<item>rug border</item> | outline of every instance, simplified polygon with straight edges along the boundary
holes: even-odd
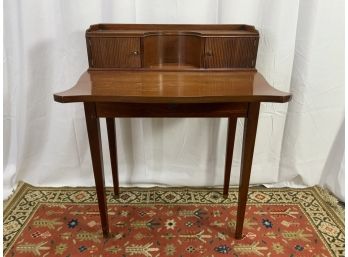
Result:
[[[33,187],[29,184],[24,182],[19,182],[16,188],[7,200],[3,207],[3,221],[9,214],[9,213],[13,206],[14,205],[21,199],[23,194],[28,188]]]
[[[338,199],[333,195],[326,189],[322,187],[318,186],[311,186],[313,187],[301,188],[287,188],[289,187],[277,188],[275,190],[285,191],[290,189],[295,191],[308,190],[312,191],[318,198],[320,202],[339,223],[340,227],[344,228],[344,210],[338,203]],[[4,213],[4,219],[8,216],[10,211],[15,204],[22,198],[23,193],[29,189],[33,189],[38,188],[41,190],[56,190],[58,188],[62,191],[74,189],[75,190],[95,190],[94,186],[89,187],[83,186],[74,187],[66,186],[62,187],[41,187],[33,186],[25,182],[19,182],[17,187],[4,206],[3,215]],[[192,187],[188,186],[176,187],[172,187],[153,186],[149,187],[121,187],[119,191],[126,190],[131,190],[133,189],[143,191],[160,189],[161,190],[178,190],[182,191],[188,189],[197,191],[201,190],[222,189],[222,187]],[[275,189],[275,188],[269,188],[258,185],[252,186],[251,184],[250,188],[255,189],[262,188],[262,190],[271,191]],[[106,187],[106,191],[112,191],[114,187]],[[234,190],[238,189],[238,187],[230,187],[230,189]]]
[[[339,221],[341,223],[339,224],[343,230],[345,229],[344,218],[345,220],[344,214],[345,210],[338,204],[339,200],[326,189],[322,187],[316,186],[313,187],[313,190],[314,194],[315,194],[327,211],[329,211],[331,215],[335,218],[335,221]]]

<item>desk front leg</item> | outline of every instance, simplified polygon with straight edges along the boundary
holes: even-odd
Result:
[[[107,130],[108,135],[109,147],[111,165],[113,182],[114,192],[115,196],[119,196],[119,183],[118,174],[117,153],[117,146],[116,133],[115,118],[106,118]]]
[[[232,165],[233,153],[235,137],[237,118],[235,117],[229,117],[228,120],[227,138],[226,147],[225,168],[224,180],[223,195],[226,199],[228,196],[229,187],[230,181],[231,167]]]
[[[249,103],[248,112],[247,116],[245,119],[244,128],[243,143],[242,158],[240,179],[238,200],[237,221],[236,225],[235,238],[240,239],[242,238],[243,226],[245,214],[248,192],[252,163],[254,147],[257,129],[259,111],[260,103]]]
[[[105,187],[103,165],[102,150],[102,146],[100,132],[100,128],[99,119],[97,116],[95,103],[84,103],[86,123],[90,147],[91,156],[96,187],[99,208],[102,228],[104,238],[109,236],[109,232],[106,196]]]

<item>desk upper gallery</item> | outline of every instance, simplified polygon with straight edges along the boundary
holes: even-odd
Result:
[[[54,95],[55,101],[63,103],[76,102],[84,102],[88,135],[103,233],[105,237],[109,236],[109,231],[103,169],[99,117],[106,117],[112,171],[115,195],[119,193],[115,123],[115,117],[227,117],[228,121],[224,183],[223,194],[228,195],[233,150],[237,118],[245,118],[244,128],[241,171],[235,236],[238,240],[243,237],[242,233],[259,112],[260,102],[288,102],[291,98],[290,94],[277,90],[269,85],[265,79],[255,68],[259,37],[259,33],[253,26],[243,25],[164,25],[142,24],[99,24],[90,26],[86,33],[86,37],[89,68],[80,78],[73,88]]]

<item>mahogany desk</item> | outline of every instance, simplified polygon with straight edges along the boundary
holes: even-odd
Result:
[[[99,118],[106,117],[111,163],[115,195],[119,194],[115,122],[114,117],[228,117],[228,127],[223,195],[228,196],[228,193],[237,117],[245,118],[244,128],[241,170],[235,238],[241,239],[247,199],[260,104],[262,102],[276,102],[283,103],[290,100],[291,95],[274,89],[254,67],[256,60],[258,33],[253,27],[244,25],[92,25],[86,33],[89,61],[90,67],[81,77],[73,88],[54,95],[55,101],[63,103],[74,102],[84,102],[86,121],[101,220],[103,234],[106,238],[109,233],[104,178]]]

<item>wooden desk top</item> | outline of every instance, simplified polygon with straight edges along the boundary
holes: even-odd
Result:
[[[291,94],[279,91],[270,86],[260,73],[253,71],[232,71],[230,72],[222,71],[211,72],[201,71],[99,71],[86,71],[80,78],[75,86],[68,90],[54,95],[55,101],[64,103],[71,102],[116,102],[139,103],[201,103],[224,102],[286,102],[290,100]]]

